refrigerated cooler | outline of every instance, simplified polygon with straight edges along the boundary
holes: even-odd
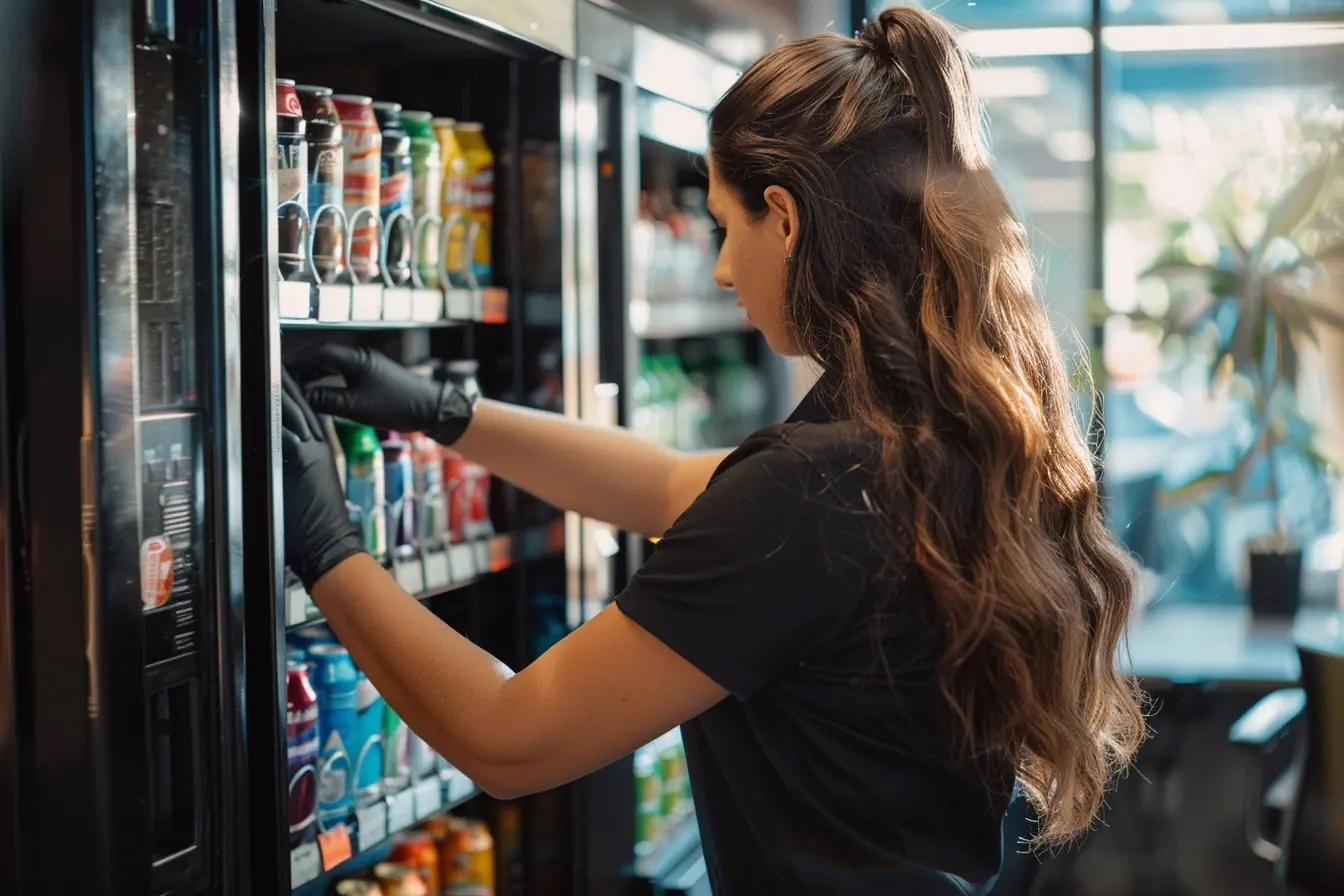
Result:
[[[4,365],[5,638],[4,795],[4,855],[15,857],[15,891],[147,894],[321,893],[385,860],[452,848],[503,893],[598,892],[599,863],[579,854],[589,816],[577,787],[507,804],[492,800],[418,742],[326,641],[317,609],[284,569],[278,391],[282,358],[318,339],[372,346],[433,376],[467,362],[486,396],[577,415],[574,255],[574,6],[557,1],[500,4],[406,0],[99,0],[5,4],[16,53],[4,58]],[[516,669],[577,624],[580,522],[450,456],[424,456],[411,435],[360,432],[345,441],[347,479],[376,467],[402,490],[351,507],[399,582],[438,614]],[[323,193],[323,153],[350,149],[332,128],[363,121],[392,150],[354,160],[374,163],[373,194]],[[448,204],[388,191],[389,174],[415,184],[429,166],[464,178],[463,194]],[[352,696],[361,715],[332,753],[327,709]],[[421,490],[420,470],[438,470],[440,495]],[[333,103],[336,121],[305,107],[316,95]],[[346,789],[331,790],[339,762],[349,763]],[[359,685],[333,698],[337,679]]]

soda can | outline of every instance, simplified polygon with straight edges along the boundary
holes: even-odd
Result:
[[[276,78],[276,109],[278,114],[303,117],[303,111],[294,80]]]
[[[383,721],[384,766],[383,773],[384,785],[388,793],[396,793],[410,784],[410,733],[409,728],[392,707],[384,702]]]
[[[345,822],[354,806],[354,778],[350,750],[358,737],[357,697],[358,673],[345,647],[335,643],[315,644],[309,651],[310,660],[314,665],[313,682],[319,708],[318,718],[321,743],[317,767],[317,821],[319,829],[325,831]]]
[[[483,821],[449,816],[447,828],[442,843],[443,887],[449,893],[495,893],[495,879],[494,840]]]
[[[410,137],[401,128],[401,105],[393,102],[375,102],[372,109],[381,130],[382,141],[380,175],[380,213],[383,225],[386,254],[385,282],[390,286],[404,286],[409,284],[411,277],[413,226],[411,215],[413,190]]]
[[[278,261],[282,278],[287,280],[301,278],[307,263],[308,200],[308,169],[306,123],[301,114],[278,113],[277,118],[277,181],[279,236],[279,252]],[[291,85],[290,92],[295,106],[299,103]]]
[[[370,209],[376,217],[380,203],[380,190],[382,135],[373,111],[371,98],[365,96],[335,95],[332,99],[340,117],[343,148],[343,202],[351,233],[349,257],[353,272],[359,281],[368,282],[380,277],[380,223],[363,210]]]
[[[384,862],[374,866],[374,878],[379,883],[383,896],[431,896],[427,885],[414,868],[402,865]]]
[[[492,240],[494,197],[494,156],[485,139],[483,125],[473,122],[458,122],[455,131],[459,145],[467,160],[468,178],[468,218],[472,229],[474,244],[470,263],[476,285],[490,285],[492,273]]]
[[[356,692],[357,739],[351,746],[354,771],[356,804],[368,805],[382,796],[382,776],[384,763],[382,733],[385,702],[375,687],[363,672],[359,670]]]
[[[406,110],[402,112],[403,130],[409,135],[411,142],[412,190],[412,214],[415,224],[414,254],[416,269],[422,285],[429,288],[441,287],[439,271],[442,222],[440,216],[443,186],[443,165],[438,138],[435,133],[430,112]]]
[[[287,749],[289,776],[289,832],[291,848],[312,838],[317,823],[317,766],[320,744],[319,713],[318,698],[309,678],[307,663],[292,660],[287,663]]]
[[[308,205],[312,238],[312,254],[319,281],[325,283],[334,282],[345,271],[345,227],[342,218],[330,210],[320,213],[327,206],[343,208],[344,161],[343,154],[343,131],[331,89],[312,85],[300,85],[295,88],[307,125],[308,151]]]
[[[366,550],[380,562],[386,561],[387,552],[386,483],[384,458],[381,445],[374,430],[370,427],[359,425],[345,425],[340,428],[346,459],[346,481],[347,499],[358,518],[365,536]]]
[[[438,894],[442,892],[442,886],[439,849],[430,833],[423,831],[414,831],[398,834],[395,839],[395,844],[388,861],[415,869],[427,886],[431,894]]]
[[[411,445],[414,474],[414,495],[418,506],[416,515],[417,531],[417,542],[422,546],[436,546],[445,539],[448,529],[448,508],[443,473],[443,449],[439,444],[423,433],[413,433],[408,437]]]
[[[415,548],[415,518],[413,494],[414,484],[414,470],[410,445],[396,433],[389,433],[389,438],[382,443],[384,458],[389,540],[392,550]]]
[[[444,247],[443,265],[449,281],[444,286],[466,286],[470,279],[466,271],[471,261],[466,257],[466,244],[469,225],[467,219],[469,196],[469,164],[456,135],[456,120],[451,118],[432,118],[431,123],[440,147],[440,155],[443,166],[443,180],[440,209],[443,225],[447,232]]]

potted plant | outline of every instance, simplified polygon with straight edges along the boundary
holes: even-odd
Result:
[[[1301,347],[1309,343],[1319,346],[1322,328],[1344,334],[1344,316],[1328,270],[1344,253],[1344,241],[1316,223],[1331,216],[1315,212],[1340,171],[1339,152],[1330,150],[1269,210],[1258,238],[1244,243],[1231,223],[1213,240],[1207,238],[1217,230],[1201,222],[1185,232],[1149,274],[1173,281],[1197,279],[1203,288],[1169,312],[1163,323],[1170,332],[1188,335],[1202,328],[1215,334],[1212,386],[1247,402],[1252,435],[1231,464],[1208,471],[1162,496],[1161,505],[1170,506],[1198,500],[1223,487],[1245,499],[1256,466],[1268,470],[1262,485],[1273,512],[1273,530],[1249,541],[1249,602],[1255,615],[1291,616],[1300,604],[1302,551],[1288,527],[1283,511],[1278,461],[1290,452],[1323,473],[1329,461],[1317,444],[1316,430],[1297,408],[1296,393]],[[1325,360],[1344,366],[1344,357]]]

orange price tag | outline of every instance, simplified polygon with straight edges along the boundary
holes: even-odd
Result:
[[[323,870],[327,871],[352,857],[352,848],[348,828],[343,823],[330,830],[318,834],[318,842],[322,856]]]

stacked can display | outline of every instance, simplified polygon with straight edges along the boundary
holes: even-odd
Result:
[[[279,250],[277,259],[282,279],[297,279],[303,276],[307,262],[308,210],[308,151],[306,123],[294,82],[277,78],[276,86],[277,192],[278,196]]]
[[[340,117],[343,137],[343,196],[344,208],[351,234],[349,256],[353,274],[358,281],[369,282],[380,276],[380,246],[381,222],[379,215],[382,156],[382,133],[374,114],[372,98],[366,96],[334,95],[333,100]]]
[[[320,283],[333,283],[348,273],[358,282],[380,282],[391,287],[457,288],[488,286],[493,280],[492,256],[495,159],[481,124],[434,116],[428,111],[403,109],[399,103],[359,95],[333,94],[332,88],[277,79],[277,138],[279,153],[281,218],[280,275],[287,279],[306,279],[311,269]]]
[[[343,209],[344,169],[343,129],[331,89],[319,86],[297,85],[296,91],[306,123],[308,148],[308,211],[310,226],[312,260],[319,282],[330,283],[339,278],[346,270],[346,221]]]

